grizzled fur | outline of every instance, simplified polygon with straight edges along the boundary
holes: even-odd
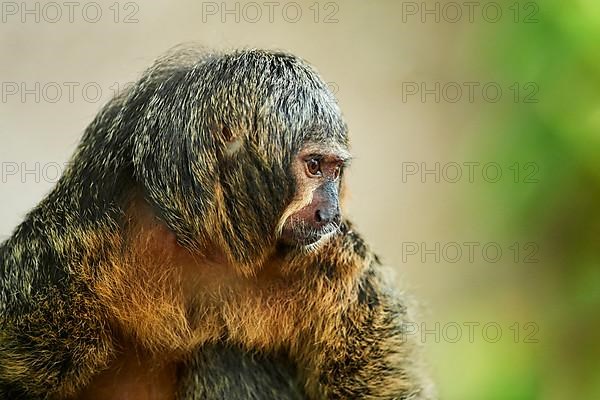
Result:
[[[403,299],[391,291],[379,271],[379,262],[347,221],[328,243],[309,253],[278,248],[275,227],[295,193],[295,180],[290,168],[294,156],[306,143],[347,143],[347,129],[331,93],[315,71],[303,61],[286,53],[248,49],[222,55],[185,50],[172,53],[157,61],[134,86],[110,101],[89,126],[67,170],[52,191],[0,247],[0,399],[62,399],[75,397],[118,357],[123,337],[151,355],[167,354],[177,361],[177,393],[179,399],[287,399],[316,398],[434,399],[402,326],[409,318]],[[185,293],[186,273],[200,262],[210,274],[218,263],[235,269],[232,287],[196,286],[191,298]]]

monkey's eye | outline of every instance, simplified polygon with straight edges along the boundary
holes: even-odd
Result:
[[[312,158],[306,161],[306,163],[307,169],[310,175],[316,176],[320,176],[321,174],[321,167],[320,162],[318,159]]]

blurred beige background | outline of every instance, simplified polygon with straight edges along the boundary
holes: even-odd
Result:
[[[508,254],[512,240],[490,236],[471,194],[471,188],[488,185],[477,178],[473,185],[463,179],[457,183],[401,176],[410,163],[481,162],[491,161],[470,151],[475,143],[490,135],[485,124],[487,116],[504,107],[503,103],[430,101],[421,102],[417,96],[403,102],[403,82],[494,80],[475,60],[479,55],[471,40],[477,35],[477,25],[464,21],[457,23],[422,23],[418,17],[405,20],[405,3],[393,0],[320,2],[300,1],[284,12],[285,3],[276,3],[271,22],[268,7],[258,1],[262,16],[257,18],[256,7],[246,9],[248,2],[238,3],[239,23],[235,14],[221,14],[224,3],[193,1],[98,2],[102,15],[98,22],[87,22],[83,15],[84,2],[74,9],[73,22],[69,21],[68,8],[61,6],[62,17],[55,23],[56,11],[38,2],[40,21],[20,10],[4,9],[0,26],[0,78],[3,85],[0,106],[0,160],[3,166],[0,188],[0,234],[7,235],[52,186],[59,166],[67,161],[87,124],[116,89],[135,79],[156,57],[178,43],[194,41],[214,48],[262,47],[290,50],[314,64],[334,90],[349,124],[355,158],[350,174],[348,211],[382,258],[398,272],[398,283],[412,291],[423,305],[423,320],[438,333],[425,336],[427,353],[444,399],[483,400],[468,391],[474,380],[486,379],[495,374],[494,364],[507,357],[518,375],[522,358],[534,356],[537,348],[544,346],[544,327],[537,325],[538,345],[513,339],[512,325],[530,323],[537,323],[536,310],[543,298],[530,281],[543,265],[514,262],[509,255],[494,263],[488,262],[478,253],[472,262],[463,257],[457,262],[435,261],[435,256],[408,255],[406,243],[422,244],[435,249],[435,243],[495,242]],[[501,341],[493,343],[484,337],[480,327],[491,321],[503,329]],[[465,322],[479,323],[471,344]],[[86,19],[95,20],[97,7],[87,10]],[[461,326],[462,336],[454,343],[455,325]],[[504,210],[496,209],[496,220],[502,221]],[[227,9],[236,10],[235,2],[227,2]],[[297,9],[303,13],[296,23]],[[35,10],[35,1],[27,6]]]

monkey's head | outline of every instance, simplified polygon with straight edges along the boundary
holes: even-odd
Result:
[[[340,221],[340,194],[343,168],[349,159],[347,129],[333,95],[318,74],[304,61],[290,54],[261,50],[245,50],[228,53],[200,53],[188,50],[166,56],[149,69],[135,85],[112,103],[115,122],[111,130],[128,137],[135,182],[156,213],[175,234],[182,245],[200,251],[215,246],[245,273],[252,273],[251,266],[257,264],[282,244],[288,251],[312,249],[335,233]]]

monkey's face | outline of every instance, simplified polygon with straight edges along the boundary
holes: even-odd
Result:
[[[347,150],[341,146],[325,145],[308,145],[303,148],[292,161],[292,171],[296,184],[296,195],[284,212],[278,227],[278,231],[281,242],[296,247],[304,247],[309,249],[322,243],[337,232],[341,221],[340,197],[341,175],[350,158]]]

